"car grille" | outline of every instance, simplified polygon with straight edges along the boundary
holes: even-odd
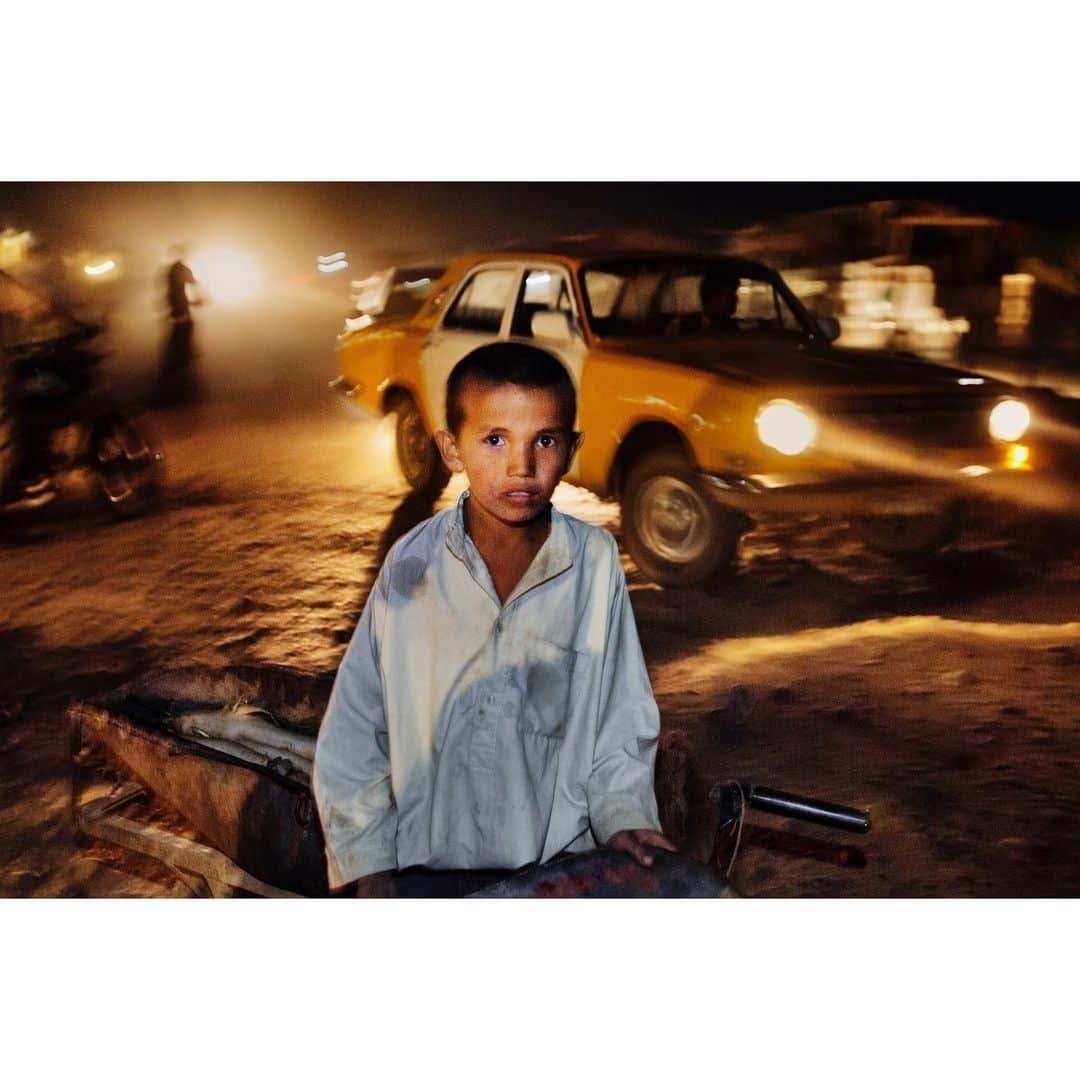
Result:
[[[988,433],[987,419],[991,404],[985,400],[958,395],[946,398],[930,398],[913,395],[866,397],[829,402],[821,407],[825,416],[885,439],[893,440],[925,448],[966,448],[985,447],[992,441]]]

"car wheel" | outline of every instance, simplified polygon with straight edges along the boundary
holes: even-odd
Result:
[[[645,456],[630,468],[621,499],[622,535],[627,550],[644,576],[662,585],[680,587],[699,585],[729,569],[735,557],[741,536],[749,524],[743,515],[721,506],[712,496],[681,453],[661,450]]]
[[[919,557],[934,553],[952,542],[962,530],[965,523],[965,515],[962,504],[953,502],[937,513],[913,514],[866,515],[853,518],[851,523],[857,534],[866,546],[882,554],[898,559]]]
[[[7,412],[0,403],[0,493],[4,492],[12,478],[10,474],[15,465],[15,446],[14,425]]]
[[[160,451],[156,450],[133,424],[121,416],[113,414],[100,418],[95,424],[91,444],[92,463],[98,477],[102,494],[114,513],[122,517],[134,515],[151,508],[162,496],[164,485],[164,459]]]
[[[396,431],[396,452],[399,465],[407,482],[415,491],[433,494],[441,492],[449,481],[450,473],[444,464],[434,440],[427,432],[420,412],[412,398],[404,398],[394,407],[397,416]]]

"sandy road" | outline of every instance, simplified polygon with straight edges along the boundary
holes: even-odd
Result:
[[[1040,522],[1001,517],[920,570],[903,570],[862,548],[844,526],[813,520],[768,524],[745,539],[738,574],[712,589],[674,592],[652,586],[625,559],[634,606],[666,728],[687,738],[707,778],[741,777],[871,808],[875,829],[848,849],[810,828],[751,819],[736,872],[737,884],[755,895],[1076,895],[1080,888],[1080,714],[1074,696],[1080,645],[1080,563],[1074,541]],[[103,865],[78,849],[70,822],[70,775],[62,716],[66,702],[96,694],[156,665],[274,662],[318,673],[336,667],[387,546],[403,531],[457,496],[453,486],[435,506],[409,495],[390,460],[389,432],[328,397],[262,415],[233,405],[151,418],[169,458],[169,494],[160,514],[114,523],[73,501],[28,533],[6,533],[0,546],[4,602],[0,622],[0,896],[163,894],[172,888],[167,873],[145,884],[146,866]],[[555,499],[562,508],[618,530],[616,509],[565,485]]]

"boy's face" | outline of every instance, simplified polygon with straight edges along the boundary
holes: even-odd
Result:
[[[464,418],[457,436],[443,429],[435,435],[446,466],[455,472],[466,472],[470,488],[470,508],[483,515],[509,525],[525,525],[546,510],[555,488],[567,470],[582,437],[571,430],[560,396],[552,390],[508,384],[494,387],[471,381],[465,385],[462,399]]]

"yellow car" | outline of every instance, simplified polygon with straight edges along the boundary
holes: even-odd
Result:
[[[408,482],[418,490],[441,490],[448,478],[430,436],[444,422],[445,382],[454,364],[474,348],[499,340],[518,340],[547,350],[566,364],[579,391],[579,428],[588,434],[567,479],[604,497],[621,500],[623,543],[643,573],[663,585],[694,585],[731,566],[741,537],[759,513],[836,514],[852,519],[866,543],[894,555],[927,552],[948,543],[962,524],[962,506],[975,494],[1001,494],[1001,483],[1032,467],[1023,438],[1030,422],[1029,409],[1002,383],[905,355],[834,348],[836,323],[811,317],[777,272],[759,263],[715,256],[674,253],[605,253],[560,250],[510,251],[464,257],[451,264],[418,312],[347,332],[339,338],[339,389],[376,414],[397,413],[397,456]]]

